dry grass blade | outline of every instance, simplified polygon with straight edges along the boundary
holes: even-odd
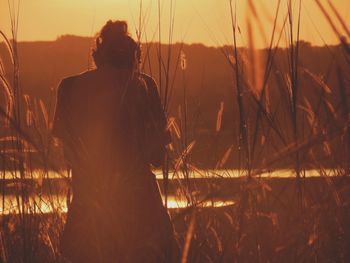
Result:
[[[326,93],[331,94],[332,92],[330,88],[324,81],[321,76],[317,76],[317,75],[313,73],[309,70],[305,68],[304,67],[303,71],[306,75],[310,77],[317,85],[323,89]]]
[[[326,141],[330,141],[334,138],[343,134],[345,129],[350,126],[350,121],[347,121],[343,127],[334,128],[326,133],[322,130],[318,131],[318,133],[306,138],[298,143],[292,143],[282,149],[272,156],[269,160],[264,163],[264,167],[270,167],[275,163],[279,161],[283,160],[296,153],[296,152],[300,152],[305,151],[310,149],[316,145],[322,145]]]
[[[196,220],[196,213],[195,210],[192,214],[191,218],[186,235],[185,243],[184,246],[181,259],[181,263],[185,263],[188,262],[188,257],[190,249],[190,247],[194,233],[195,226]]]
[[[186,149],[182,152],[180,156],[177,160],[174,166],[175,171],[177,171],[184,163],[184,161],[186,158],[190,153],[195,145],[196,141],[192,141],[191,143],[187,145]]]
[[[222,120],[224,109],[224,102],[220,102],[220,107],[217,114],[216,128],[216,132],[219,132],[221,130],[222,124]]]
[[[170,117],[168,121],[167,129],[168,129],[174,132],[177,138],[180,139],[181,137],[181,132],[179,127],[177,123],[175,118],[174,117]]]
[[[328,3],[332,10],[334,14],[335,14],[343,29],[346,33],[349,38],[350,38],[350,31],[347,25],[346,24],[346,23],[339,13],[338,10],[337,10],[332,2],[333,1],[328,0]]]
[[[340,40],[341,36],[341,35],[335,24],[331,18],[329,14],[326,10],[323,5],[319,0],[315,0],[316,3],[324,16],[331,27],[333,31],[338,37]]]
[[[337,113],[337,112],[334,107],[328,100],[324,99],[323,98],[323,102],[327,111],[331,114],[332,117],[335,121],[338,118]]]
[[[8,51],[9,51],[12,64],[14,64],[14,52],[11,44],[9,40],[2,30],[0,30],[0,34],[3,38],[5,41],[6,46]]]
[[[218,161],[216,165],[216,169],[220,169],[224,167],[224,166],[227,162],[232,152],[234,146],[232,144],[225,152],[221,160]]]
[[[317,132],[317,125],[318,120],[316,115],[308,99],[306,98],[304,98],[304,101],[305,107],[300,106],[307,114],[307,118],[309,125],[311,128],[311,132],[314,134],[318,133]]]
[[[41,99],[39,99],[39,103],[42,115],[44,119],[44,123],[45,123],[47,129],[51,128],[50,127],[49,122],[49,118],[47,109],[44,103]]]
[[[233,42],[233,52],[236,64],[235,63],[234,72],[236,88],[236,98],[238,106],[239,112],[239,149],[241,152],[244,148],[243,156],[243,160],[245,160],[244,167],[245,169],[249,169],[250,165],[250,152],[247,131],[247,123],[245,110],[243,100],[243,91],[242,82],[241,78],[242,78],[240,70],[241,70],[241,66],[239,60],[238,50],[237,45],[237,31],[236,33],[237,27],[237,12],[236,7],[233,6],[232,0],[229,0],[230,14],[231,25]]]
[[[14,103],[14,96],[11,88],[8,82],[5,78],[4,76],[0,75],[0,84],[5,95],[7,104],[5,109],[3,109],[1,110],[7,114],[5,115],[11,116],[13,115]],[[9,124],[8,119],[6,118],[4,118],[7,125]]]

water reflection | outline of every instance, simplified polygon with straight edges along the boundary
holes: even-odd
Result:
[[[193,179],[208,178],[236,178],[246,176],[247,172],[243,170],[232,169],[222,170],[204,170],[196,169],[198,170],[189,171],[188,173],[189,177]],[[25,171],[24,178],[29,179],[35,179],[39,180],[48,178],[49,179],[60,179],[64,178],[69,179],[69,174],[67,171],[63,170],[59,172],[53,171],[46,171],[37,169],[39,170]],[[295,172],[290,169],[278,169],[280,170],[268,171],[264,170],[254,171],[252,173],[254,176],[264,178],[286,178],[295,176]],[[335,169],[325,169],[321,170],[313,169],[301,171],[302,176],[308,177],[331,176],[336,176],[342,174],[342,171]],[[19,179],[23,178],[19,171],[0,171],[0,179]],[[168,179],[179,179],[183,178],[183,173],[179,171],[170,171]],[[163,179],[163,175],[161,170],[153,170],[154,173],[159,180]]]
[[[67,200],[66,196],[60,195],[44,195],[40,196],[36,195],[30,196],[27,201],[23,203],[23,199],[14,195],[7,195],[3,197],[2,203],[0,209],[0,214],[3,215],[23,213],[30,214],[43,214],[56,212],[61,213],[67,213]],[[188,207],[193,205],[189,204],[186,199],[173,196],[168,196],[167,201],[167,207],[170,209],[179,209]],[[207,200],[209,201],[200,202],[194,205],[197,207],[221,207],[235,204],[233,201],[215,200]],[[163,195],[163,203],[165,199]]]
[[[23,176],[17,171],[0,171],[0,179],[2,194],[0,208],[0,214],[20,213],[46,213],[59,212],[63,213],[67,212],[67,206],[66,197],[67,187],[70,181],[68,171],[59,172],[38,170],[28,171]],[[215,179],[221,183],[228,186],[232,186],[232,180],[226,180],[237,178],[246,175],[244,171],[238,170],[197,170],[189,172],[189,178],[195,180],[199,187],[199,181],[202,181],[203,192],[199,189],[202,194],[208,193],[209,188],[207,186],[209,179]],[[257,177],[266,178],[293,178],[295,175],[292,170],[285,169],[285,170],[266,171],[255,174]],[[176,196],[176,191],[168,194],[167,203],[167,207],[171,209],[184,208],[191,206],[184,197],[180,198]],[[335,169],[327,169],[323,170],[307,170],[301,175],[307,177],[324,177],[341,175],[343,172]],[[219,207],[235,204],[232,199],[228,201],[220,200],[208,200],[195,204],[195,206],[204,207]],[[170,172],[169,177],[172,183],[184,179],[183,174],[179,172]],[[24,203],[19,193],[22,185],[26,185],[30,193],[28,198]],[[161,171],[154,171],[158,180],[162,180],[163,176]]]

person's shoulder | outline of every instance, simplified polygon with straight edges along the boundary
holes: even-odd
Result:
[[[143,80],[145,84],[147,93],[150,94],[152,94],[152,96],[158,96],[158,87],[156,82],[154,78],[149,75],[145,73],[141,72],[140,74],[139,72],[139,78]]]
[[[95,74],[95,70],[91,70],[80,73],[81,74],[72,75],[65,77],[61,80],[58,86],[58,92],[63,92],[72,89],[73,85],[80,80],[82,80],[88,78],[92,75]]]
[[[81,80],[92,77],[92,76],[96,75],[96,70],[88,70],[81,73],[75,75],[71,75],[66,77],[61,80],[61,83],[67,83]]]
[[[141,75],[137,74],[134,74],[128,81],[128,89],[130,94],[133,94],[138,96],[142,95],[142,96],[147,94],[147,85],[144,79],[139,76]]]
[[[143,72],[141,72],[140,71],[139,76],[142,80],[144,80],[148,87],[149,86],[156,86],[156,80],[155,82],[154,78],[147,74]]]
[[[139,76],[144,79],[147,80],[149,80],[154,81],[153,77],[152,77],[148,74],[143,72],[139,72]]]
[[[70,77],[72,77],[76,79],[76,80],[80,80],[92,78],[96,77],[97,73],[98,75],[98,70],[96,69],[91,69],[93,70],[88,70],[76,75]]]
[[[75,80],[75,76],[69,76],[64,78],[60,81],[60,82],[58,86],[57,91],[58,97],[62,97],[61,98],[65,96],[65,94],[67,94],[71,88],[72,84]]]

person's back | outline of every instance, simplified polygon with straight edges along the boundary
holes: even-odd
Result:
[[[123,173],[122,169],[130,167],[141,166],[143,163],[134,164],[141,161],[136,151],[138,147],[137,135],[131,133],[137,129],[136,125],[142,125],[142,119],[138,120],[139,116],[142,112],[142,103],[138,102],[136,97],[143,97],[141,79],[133,78],[128,70],[104,67],[64,79],[59,88],[59,101],[61,105],[57,105],[55,125],[53,131],[56,136],[62,138],[66,145],[66,153],[68,161],[72,168],[79,173],[90,173],[95,177],[95,173],[101,173],[101,180],[105,181],[107,175],[101,172],[105,169],[110,172],[114,170],[117,174]]]
[[[69,209],[67,221],[61,242],[63,256],[73,262],[165,262],[173,238],[172,227],[167,213],[162,203],[154,175],[150,171],[149,161],[146,157],[145,148],[147,117],[147,95],[145,81],[129,67],[117,67],[112,64],[107,63],[98,65],[97,69],[64,79],[59,87],[53,131],[54,135],[60,138],[64,144],[66,159],[72,170],[73,199]]]

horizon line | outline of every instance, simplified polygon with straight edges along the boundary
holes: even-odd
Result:
[[[17,40],[17,43],[25,43],[48,42],[56,42],[62,40],[60,39],[69,38],[73,38],[90,39],[92,40],[96,38],[93,36],[87,36],[71,34],[67,33],[69,34],[58,35],[55,39],[49,39],[27,40]],[[208,48],[220,48],[224,47],[233,46],[233,44],[227,43],[228,44],[216,45],[211,45],[206,43],[200,42],[181,42],[177,41],[172,43],[167,43],[161,42],[161,45],[186,45],[190,46],[195,45],[201,45]],[[316,47],[339,46],[343,44],[344,44],[340,38],[338,43],[327,44],[327,43],[323,45],[315,44],[312,43],[301,39],[298,43],[304,43],[309,45],[312,47]],[[141,44],[159,44],[159,42],[157,41],[152,41],[148,42],[141,42]],[[269,49],[270,47],[266,46],[268,47],[260,47],[254,49],[256,50],[260,50]],[[277,45],[277,48],[283,48],[281,49],[289,48],[289,46],[281,45]],[[245,48],[249,49],[249,47],[247,46],[236,46],[239,48]],[[348,39],[346,36],[343,36],[345,40],[345,43],[347,43]],[[5,43],[5,41],[1,39],[0,44]],[[13,41],[13,38],[8,38],[9,41]],[[276,48],[276,44],[272,48]]]

